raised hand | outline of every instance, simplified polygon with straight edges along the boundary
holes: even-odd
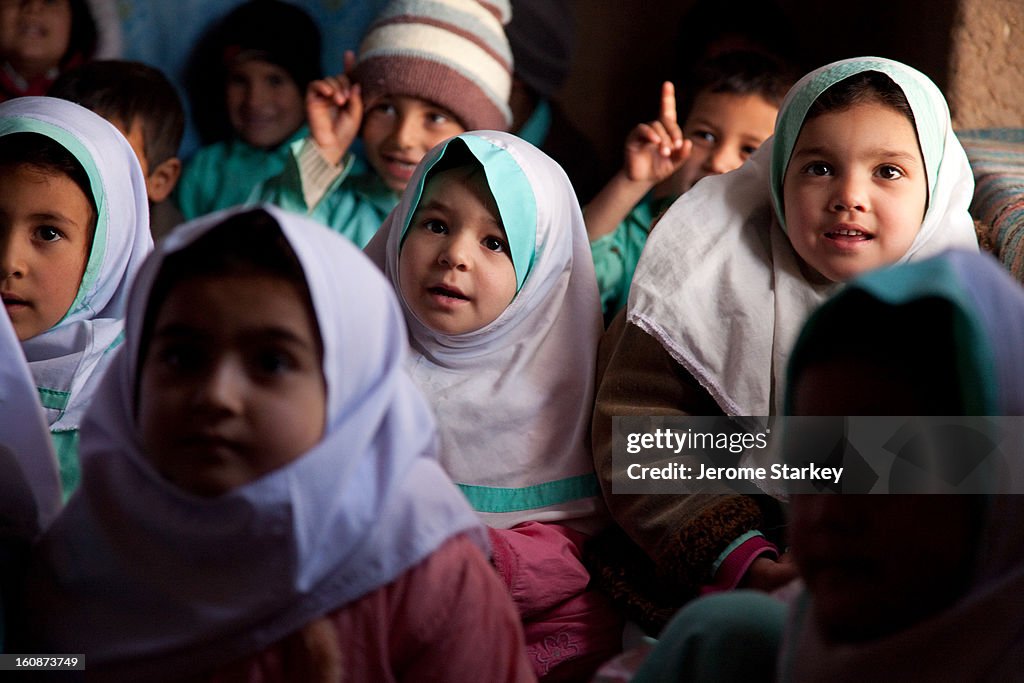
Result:
[[[692,142],[685,140],[677,121],[676,100],[674,85],[667,81],[662,84],[660,115],[658,120],[640,124],[633,129],[627,137],[625,148],[625,161],[623,170],[629,180],[655,184],[669,177],[683,165],[692,148]]]
[[[345,73],[335,76],[330,76],[311,82],[307,90],[305,104],[311,135],[326,160],[335,166],[339,163],[351,145],[359,131],[363,114],[363,104],[359,83],[353,84],[349,76],[355,66],[355,54],[351,51],[346,51],[344,58],[345,64]]]

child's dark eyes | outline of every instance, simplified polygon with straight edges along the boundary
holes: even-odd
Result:
[[[291,354],[285,351],[277,349],[269,349],[258,352],[253,360],[255,368],[260,374],[267,375],[276,375],[288,372],[297,368],[297,362]]]
[[[156,349],[155,358],[158,364],[178,374],[187,374],[197,371],[205,362],[203,354],[200,349],[191,345],[181,344],[165,344]]]
[[[489,250],[499,253],[507,253],[508,248],[505,242],[493,236],[487,236],[482,240],[482,244]]]
[[[715,134],[709,131],[699,130],[690,133],[688,136],[693,142],[700,144],[713,144],[716,140]]]
[[[827,176],[832,174],[832,169],[828,164],[821,162],[813,162],[806,165],[803,170],[804,174],[815,176]]]
[[[880,178],[887,180],[895,180],[903,177],[904,173],[901,168],[891,165],[882,165],[877,172]]]
[[[216,361],[202,348],[194,345],[173,343],[158,347],[154,355],[156,362],[165,369],[179,376],[189,376],[198,377],[211,370]],[[253,350],[247,352],[245,362],[250,373],[255,377],[277,376],[297,369],[299,364],[294,355],[286,350],[274,347]]]
[[[267,85],[276,88],[282,87],[287,83],[284,77],[275,74],[267,76],[265,80],[266,80]]]
[[[428,219],[423,222],[423,227],[428,231],[435,234],[443,234],[447,233],[447,226],[439,220],[433,219]]]
[[[427,114],[427,118],[430,124],[435,125],[442,125],[446,124],[451,120],[449,116],[438,112],[431,112]]]
[[[35,234],[36,238],[44,242],[56,242],[64,237],[63,233],[53,226],[44,226],[36,227]]]
[[[759,146],[751,145],[746,145],[741,148],[741,151],[744,157],[744,158],[748,157],[758,150]]]
[[[396,115],[397,111],[394,105],[384,102],[386,103],[379,103],[370,108],[370,113],[388,116],[392,116]]]

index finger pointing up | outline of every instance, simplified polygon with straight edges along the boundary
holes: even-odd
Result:
[[[669,81],[665,81],[662,86],[661,105],[661,112],[660,119],[672,139],[673,145],[677,149],[682,147],[683,143],[683,137],[682,132],[677,123],[677,114],[675,90],[673,83]]]

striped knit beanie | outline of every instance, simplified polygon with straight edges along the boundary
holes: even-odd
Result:
[[[491,129],[507,131],[512,120],[508,102],[511,87],[512,55],[503,26],[512,17],[508,0],[392,0],[370,28],[360,47],[356,78],[361,85],[365,102],[382,95],[414,97],[434,103],[450,111],[467,130]]]

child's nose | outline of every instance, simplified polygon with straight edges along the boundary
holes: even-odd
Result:
[[[469,260],[465,240],[455,237],[451,237],[445,244],[441,250],[438,257],[438,262],[443,266],[460,270],[466,270],[469,266]]]
[[[861,181],[848,175],[836,179],[832,185],[833,191],[830,202],[831,209],[836,212],[853,211],[865,211],[867,207],[866,193]]]
[[[705,165],[708,171],[712,174],[722,174],[737,169],[742,163],[742,159],[725,145],[720,144],[714,147],[706,159]]]
[[[260,82],[259,79],[254,79],[246,85],[245,94],[245,104],[250,108],[257,108],[264,105],[270,98],[270,87]]]
[[[23,276],[27,268],[23,250],[19,248],[17,241],[13,235],[0,233],[0,278],[17,277]]]
[[[412,117],[400,115],[396,118],[392,132],[392,141],[401,149],[406,149],[414,147],[416,145],[418,138],[417,130]]]
[[[239,414],[242,410],[247,389],[244,370],[238,361],[230,359],[221,359],[211,366],[206,374],[200,381],[195,394],[195,405],[200,411],[220,415],[230,415]]]

